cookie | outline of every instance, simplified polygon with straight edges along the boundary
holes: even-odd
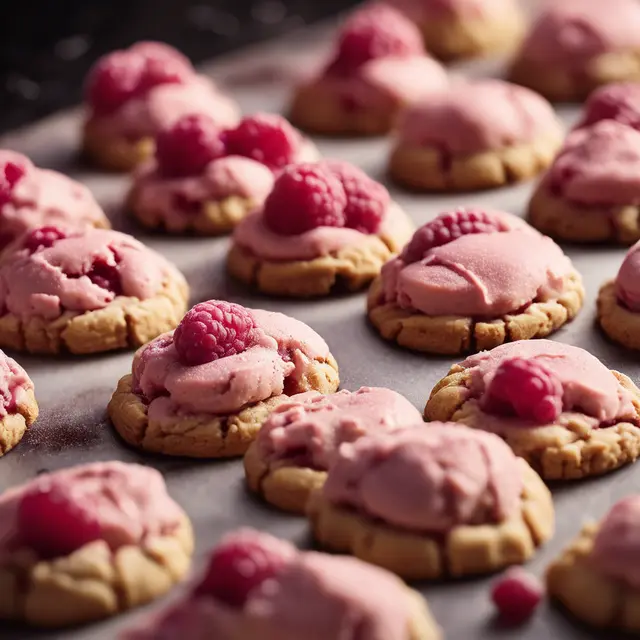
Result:
[[[353,165],[332,161],[293,165],[285,169],[276,179],[274,186],[263,207],[249,216],[236,228],[227,260],[227,269],[231,275],[267,294],[296,297],[311,297],[328,295],[338,290],[356,291],[368,285],[379,273],[384,263],[399,251],[412,235],[413,222],[390,198],[388,191]]]
[[[421,423],[421,415],[402,395],[388,389],[363,387],[355,392],[343,390],[331,396],[323,396],[317,393],[308,393],[293,397],[290,401],[277,407],[268,418],[244,457],[245,476],[249,489],[277,508],[303,515],[310,493],[324,484],[328,469],[341,444],[354,441],[367,434],[389,431],[404,426]]]
[[[582,306],[584,294],[581,278],[563,252],[553,241],[539,234],[520,219],[505,212],[460,209],[441,214],[418,230],[400,255],[387,263],[371,286],[368,297],[368,317],[383,338],[415,351],[452,355],[489,349],[509,341],[546,337],[575,317]]]
[[[619,82],[605,85],[593,91],[585,103],[579,120],[574,129],[583,129],[604,120],[614,120],[640,130],[640,84],[635,82]]]
[[[184,578],[189,568],[194,543],[190,522],[183,510],[168,496],[161,473],[147,467],[116,462],[90,464],[39,476],[25,485],[7,491],[0,496],[0,510],[3,514],[0,539],[0,584],[3,596],[0,602],[0,619],[21,621],[33,626],[55,628],[89,623],[147,603],[163,595]],[[126,502],[119,498],[126,494]]]
[[[534,554],[536,548],[551,537],[554,529],[554,511],[550,493],[539,477],[524,460],[517,458],[499,437],[450,423],[433,423],[425,428],[400,430],[394,433],[364,437],[353,444],[343,445],[329,472],[323,488],[313,492],[306,508],[314,537],[319,544],[335,552],[348,552],[363,560],[381,566],[408,580],[434,579],[489,573],[510,565],[523,563]]]
[[[601,475],[635,461],[640,454],[640,392],[631,380],[622,374],[609,370],[596,358],[580,348],[546,340],[524,341],[501,346],[490,351],[472,356],[451,368],[448,375],[435,386],[426,405],[425,416],[427,420],[448,420],[491,432],[500,436],[546,480],[568,480]]]
[[[204,458],[234,457],[244,454],[269,414],[280,404],[289,400],[288,396],[309,391],[332,394],[339,386],[338,367],[324,340],[305,324],[282,314],[244,308],[239,305],[222,301],[208,301],[194,306],[181,321],[175,332],[161,336],[136,352],[131,373],[121,379],[108,407],[111,421],[122,438],[131,446],[156,453]]]

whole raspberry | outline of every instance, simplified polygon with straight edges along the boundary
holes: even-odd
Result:
[[[101,259],[94,261],[90,270],[86,275],[94,284],[112,293],[117,296],[122,294],[122,283],[117,265],[112,265]]]
[[[515,567],[505,572],[503,576],[494,584],[491,593],[491,597],[501,619],[510,624],[520,624],[531,616],[542,600],[544,593],[543,586],[537,578],[519,567]]]
[[[406,56],[424,54],[424,47],[421,34],[416,25],[398,11],[388,6],[380,4],[356,12],[347,22],[340,34],[335,58],[328,68],[328,73],[348,76],[353,74],[363,65],[371,60],[391,56]]]
[[[372,234],[378,231],[381,221],[390,203],[390,195],[385,187],[368,176],[360,169],[346,162],[334,161],[329,161],[325,163],[334,175],[339,178],[347,196],[347,205],[345,211],[345,226],[365,233]]]
[[[499,232],[503,230],[503,226],[498,219],[485,212],[460,209],[455,211],[440,214],[433,220],[427,223],[417,230],[412,239],[405,248],[401,256],[403,261],[408,264],[421,260],[430,249],[447,244],[464,235]]]
[[[273,188],[264,205],[264,219],[267,226],[275,232],[284,235],[297,235],[321,226],[343,227],[345,223],[345,212],[347,204],[347,197],[341,182],[327,167],[320,164],[305,164],[287,166],[276,180]]]
[[[244,118],[236,128],[225,132],[224,137],[228,154],[244,156],[260,162],[273,170],[279,169],[293,162],[301,143],[301,136],[285,119],[278,115],[264,114],[256,114],[256,115]]]
[[[45,226],[33,230],[27,234],[22,245],[32,254],[42,248],[48,248],[54,245],[55,241],[66,238],[66,233],[57,227],[53,226]]]
[[[502,362],[497,369],[482,398],[482,407],[484,411],[500,415],[515,415],[544,424],[552,422],[559,416],[563,408],[563,388],[559,379],[543,365],[534,359],[514,358]]]
[[[211,161],[225,155],[226,151],[221,136],[221,131],[213,120],[209,116],[202,114],[185,115],[177,121],[170,127],[159,133],[156,140],[156,157],[160,171],[167,177],[182,177],[200,174]]]
[[[185,364],[191,366],[203,364],[225,357],[241,353],[253,344],[253,331],[256,326],[250,311],[240,305],[224,301],[211,300],[197,304],[189,310],[174,332],[174,344],[181,361]]]
[[[8,161],[0,166],[0,207],[11,201],[12,193],[15,186],[24,176],[27,168],[13,161]]]
[[[603,120],[615,120],[640,130],[640,83],[614,83],[605,86],[592,93],[585,105],[583,118],[577,128],[584,128]]]

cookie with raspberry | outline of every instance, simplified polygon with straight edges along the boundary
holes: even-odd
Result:
[[[377,3],[354,12],[339,32],[334,52],[325,66],[296,88],[290,112],[292,122],[303,129],[320,134],[361,136],[382,135],[391,130],[400,111],[406,106],[448,88],[448,78],[445,70],[425,53],[419,29],[397,10],[383,3]]]
[[[529,87],[555,102],[583,101],[595,88],[614,82],[640,80],[640,5],[634,0],[615,0],[605,3],[594,1],[566,0],[562,2],[548,3],[533,24],[513,62],[509,74],[513,82]]]
[[[214,119],[217,124],[223,127],[233,126],[239,120],[239,109],[232,100],[220,92],[210,79],[197,73],[187,58],[170,46],[155,42],[140,42],[125,50],[117,50],[99,59],[91,69],[85,83],[86,116],[83,131],[83,146],[85,154],[97,165],[107,170],[128,171],[143,161],[153,156],[156,137],[161,130],[170,126],[182,116],[194,113],[203,113]]]
[[[383,338],[415,351],[452,355],[489,349],[506,342],[545,337],[575,317],[582,306],[584,294],[581,278],[569,259],[553,241],[535,231],[519,218],[503,212],[466,209],[459,209],[438,216],[418,230],[401,254],[384,265],[380,276],[372,283],[368,297],[368,317]]]
[[[87,187],[55,171],[38,168],[24,155],[12,151],[0,149],[0,252],[30,229],[48,225],[63,226],[70,228],[110,228],[110,223],[100,206],[96,201]]]
[[[595,356],[580,348],[546,340],[516,342],[474,355],[451,368],[447,376],[435,386],[426,405],[425,416],[428,420],[450,420],[499,435],[546,480],[568,480],[601,475],[635,461],[640,454],[640,391],[629,378],[604,366]]]
[[[226,265],[231,275],[267,294],[297,297],[310,297],[327,295],[338,289],[354,291],[366,286],[378,275],[383,264],[400,250],[413,231],[413,222],[390,197],[385,187],[354,166],[344,162],[326,161],[318,163],[304,163],[287,167],[277,178],[262,208],[248,216],[236,227]]]
[[[140,346],[177,325],[186,308],[188,297],[188,286],[182,274],[162,256],[128,235],[114,231],[94,229],[79,231],[48,226],[33,230],[18,240],[7,251],[0,266],[0,347],[40,354],[55,354],[66,351],[76,354],[87,354]]]
[[[440,640],[442,635],[423,598],[391,574],[352,558],[332,556],[316,552],[299,551],[289,543],[250,529],[242,529],[226,535],[214,550],[203,575],[185,598],[125,634],[122,640],[159,640],[170,637],[199,638],[211,637],[217,640],[255,640],[273,638],[280,640],[334,640],[360,637],[367,640]]]
[[[322,488],[314,490],[309,500],[307,512],[314,537],[321,546],[340,553],[347,552],[361,559],[389,570],[408,580],[429,580],[489,573],[511,565],[521,564],[533,556],[537,548],[551,538],[554,530],[554,510],[550,492],[532,468],[495,435],[450,423],[433,423],[425,427],[404,429],[389,434],[381,433],[363,437],[354,443],[342,445]]]
[[[187,313],[173,333],[164,334],[141,349],[135,355],[131,374],[122,377],[109,404],[109,414],[116,429],[127,443],[138,448],[163,454],[207,458],[233,457],[244,454],[272,410],[295,394],[313,391],[329,394],[335,392],[339,386],[338,366],[323,339],[304,323],[279,313],[249,309],[230,302],[211,300],[196,305]]]
[[[187,516],[168,494],[162,475],[149,467],[118,462],[100,462],[40,475],[26,484],[0,494],[0,580],[3,596],[0,602],[0,620],[25,622],[31,626],[55,628],[84,624],[109,617],[145,604],[162,596],[183,579],[189,570],[194,543],[191,524]]]
[[[492,188],[531,178],[547,168],[561,144],[563,136],[562,126],[551,106],[545,99],[527,89],[498,80],[458,83],[451,90],[407,108],[401,116],[389,163],[389,171],[394,180],[403,186],[420,191],[461,191]]]
[[[248,488],[271,504],[283,510],[303,514],[310,494],[314,489],[323,486],[330,465],[343,442],[352,442],[367,434],[391,431],[400,427],[421,423],[421,415],[409,401],[391,389],[363,387],[355,392],[343,390],[331,396],[309,393],[294,397],[274,410],[265,423],[244,457],[244,467]]]
[[[273,186],[274,175],[287,165],[302,160],[316,160],[319,155],[314,145],[280,116],[260,113],[243,119],[237,127],[224,130],[203,113],[184,116],[157,136],[155,159],[146,163],[136,171],[128,200],[129,207],[136,218],[144,225],[151,228],[163,228],[172,233],[191,231],[201,235],[217,235],[229,232],[252,211],[262,205]]]

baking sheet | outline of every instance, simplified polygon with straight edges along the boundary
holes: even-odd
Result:
[[[165,475],[171,495],[185,508],[194,525],[198,542],[193,567],[200,570],[207,552],[225,532],[246,524],[308,546],[310,541],[304,519],[284,515],[257,502],[245,493],[241,461],[206,462],[142,455],[119,442],[106,417],[106,406],[119,378],[130,370],[132,354],[128,352],[86,358],[66,357],[47,359],[16,355],[34,380],[42,416],[17,448],[0,460],[0,490],[28,480],[38,473],[87,462],[116,459],[153,465]],[[339,363],[342,388],[354,390],[363,385],[386,386],[402,393],[421,410],[432,387],[458,358],[424,357],[384,343],[366,323],[364,294],[314,301],[276,300],[260,296],[227,279],[223,266],[228,239],[184,238],[150,234],[127,220],[121,209],[128,182],[126,177],[101,174],[81,166],[76,155],[80,121],[79,110],[60,114],[0,139],[0,145],[29,154],[37,164],[64,171],[88,185],[111,217],[116,228],[131,233],[175,262],[187,277],[192,289],[192,302],[213,298],[226,298],[249,306],[281,311],[308,323],[326,339]],[[320,57],[327,41],[325,28],[295,33],[289,38],[221,60],[203,69],[234,94],[245,112],[284,110],[292,78]],[[415,585],[428,599],[449,640],[566,638],[575,639],[598,637],[545,604],[528,625],[512,630],[500,628],[493,619],[488,590],[492,577],[428,585]],[[595,326],[595,296],[603,280],[614,276],[625,253],[623,248],[586,248],[566,246],[566,250],[585,279],[588,301],[576,320],[554,335],[554,339],[587,349],[611,367],[627,373],[638,383],[640,376],[639,356],[608,343]],[[640,467],[635,465],[602,478],[553,487],[557,516],[557,533],[528,566],[535,573],[542,576],[545,566],[576,534],[585,520],[602,516],[615,500],[640,490]],[[406,194],[388,185],[394,197],[419,225],[443,210],[460,205],[491,206],[522,215],[533,185],[529,183],[511,188],[461,196],[436,197]],[[383,182],[389,142],[382,140],[317,140],[323,155],[352,161]],[[166,600],[105,622],[66,632],[35,632],[20,626],[1,625],[0,640],[35,638],[71,638],[112,639],[138,616],[165,604]],[[460,70],[475,75],[500,75],[500,62],[464,65]],[[577,109],[560,110],[567,125],[576,117]],[[602,638],[623,637],[607,632]],[[170,597],[180,596],[179,588]]]

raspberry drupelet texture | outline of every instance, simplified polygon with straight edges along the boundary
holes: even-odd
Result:
[[[45,249],[53,246],[56,241],[66,237],[66,233],[58,227],[52,226],[45,226],[30,231],[25,237],[23,243],[24,248],[28,250],[30,254],[34,253],[40,249]]]
[[[243,352],[252,345],[255,322],[249,310],[239,305],[224,301],[209,300],[195,305],[185,316],[176,329],[174,335],[174,344],[181,361],[188,366],[198,365]]]
[[[552,422],[559,416],[563,408],[563,388],[561,383],[546,367],[532,359],[514,358],[502,362],[497,369],[482,398],[482,407],[485,412],[501,415],[516,415],[522,418],[545,424]]]
[[[421,260],[429,250],[447,244],[464,235],[499,232],[503,230],[499,221],[487,212],[460,209],[455,211],[441,214],[417,230],[412,239],[402,252],[401,259],[408,264]]]
[[[519,567],[515,567],[506,571],[493,586],[491,592],[491,598],[501,619],[506,622],[514,625],[522,623],[532,615],[542,600],[544,593],[543,586],[537,578]]]
[[[26,173],[26,168],[14,162],[9,161],[0,166],[0,207],[10,201],[12,192],[15,186]]]

